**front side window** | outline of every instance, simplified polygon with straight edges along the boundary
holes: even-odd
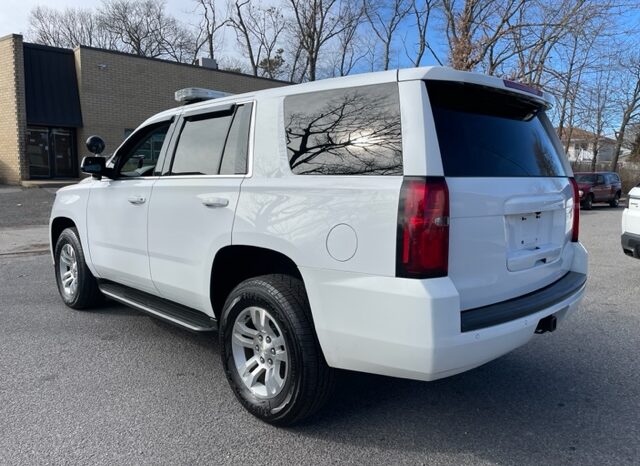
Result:
[[[169,120],[140,130],[128,140],[118,152],[118,173],[120,177],[132,177],[149,176],[153,175],[154,170],[163,148],[166,142],[166,136],[171,123]]]
[[[398,88],[396,83],[384,84],[315,92],[285,97],[284,105],[284,119],[289,163],[293,173],[301,175],[403,175],[402,142]]]

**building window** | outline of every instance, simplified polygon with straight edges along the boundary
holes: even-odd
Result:
[[[75,143],[75,129],[68,128],[42,127],[28,126],[26,133],[26,152],[29,165],[29,178],[72,178],[77,176],[77,159]]]

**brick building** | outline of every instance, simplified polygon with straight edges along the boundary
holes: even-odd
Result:
[[[20,35],[11,35],[0,38],[0,183],[19,184],[24,180],[45,179],[74,179],[78,177],[79,160],[87,153],[84,142],[89,135],[98,134],[106,141],[105,154],[113,152],[130,132],[152,114],[177,105],[174,99],[174,91],[187,87],[201,87],[231,93],[239,93],[285,85],[285,82],[195,65],[181,64],[164,60],[146,58],[118,52],[81,46],[72,50],[25,43]]]

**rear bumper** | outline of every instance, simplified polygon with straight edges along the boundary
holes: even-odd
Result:
[[[542,306],[530,307],[526,315],[516,314],[501,322],[462,332],[463,322],[459,295],[453,283],[448,277],[426,280],[419,280],[373,276],[325,270],[301,268],[311,305],[316,331],[327,362],[332,367],[420,380],[433,380],[459,373],[486,363],[523,345],[534,335],[539,320],[550,315],[555,315],[560,327],[565,317],[575,310],[584,293],[586,282],[578,276],[587,276],[587,254],[580,243],[571,243],[574,250],[571,273],[561,280],[564,292],[554,293],[555,299],[547,299]],[[571,286],[565,281],[567,276],[571,277]],[[546,286],[540,293],[550,288]]]
[[[505,323],[532,315],[561,303],[578,292],[585,286],[587,278],[586,274],[575,272],[568,272],[564,277],[545,287],[523,296],[486,306],[467,310],[461,312],[461,332],[468,332]]]
[[[621,235],[621,243],[622,249],[626,252],[633,254],[634,251],[640,251],[640,235],[635,234],[626,232]]]

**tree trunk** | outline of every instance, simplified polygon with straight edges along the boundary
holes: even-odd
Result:
[[[618,132],[617,133],[616,143],[612,160],[610,170],[614,172],[617,171],[617,166],[624,139],[626,128],[630,119],[630,111],[626,110]]]

